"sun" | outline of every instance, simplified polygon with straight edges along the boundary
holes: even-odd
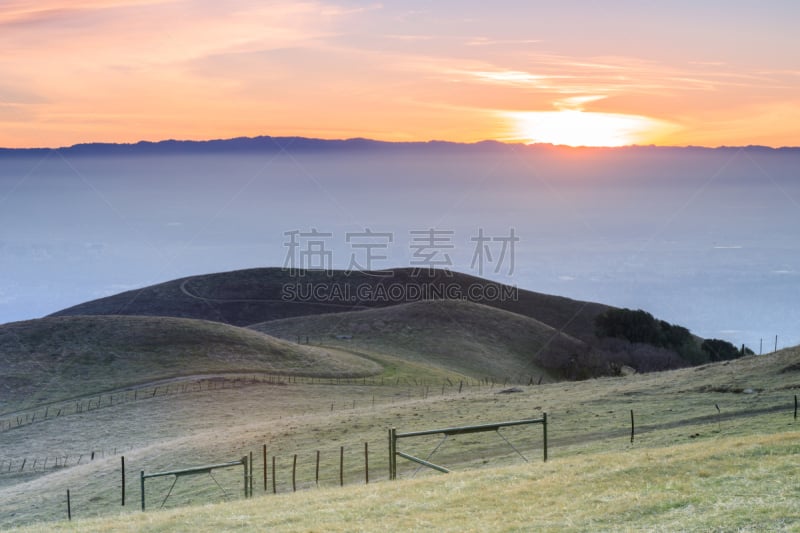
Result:
[[[591,112],[573,109],[564,109],[555,111],[529,112],[509,112],[506,117],[511,121],[512,136],[516,139],[531,143],[548,143],[556,145],[610,147],[650,143],[665,129],[665,124],[655,119],[637,115]]]

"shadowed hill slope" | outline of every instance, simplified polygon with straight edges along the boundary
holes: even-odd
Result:
[[[594,317],[610,307],[600,304],[580,301],[523,290],[464,274],[433,270],[394,269],[380,272],[308,271],[291,271],[278,268],[258,268],[184,278],[88,302],[57,312],[52,316],[83,315],[130,315],[169,316],[204,319],[242,326],[291,317],[382,307],[415,301],[435,299],[465,299],[529,317],[583,341],[590,342],[594,339]]]
[[[283,319],[250,326],[254,330],[290,340],[308,337],[313,341],[394,355],[405,359],[431,364],[478,378],[490,377],[499,380],[507,378],[517,383],[543,377],[547,380],[560,378],[560,370],[571,357],[588,349],[584,343],[531,318],[488,306],[467,301],[442,300],[407,303],[385,308]]]
[[[0,377],[0,411],[73,397],[77,394],[85,395],[160,379],[201,373],[250,371],[319,376],[360,376],[378,373],[382,369],[379,365],[359,357],[307,346],[300,346],[250,330],[219,323],[191,319],[106,316],[49,318],[0,325],[0,358],[3,362],[3,371]]]

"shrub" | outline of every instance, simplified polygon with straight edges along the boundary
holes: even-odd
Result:
[[[702,342],[701,349],[708,356],[710,361],[720,361],[736,359],[744,355],[748,352],[753,353],[748,349],[744,348],[744,352],[740,350],[730,342],[718,339],[707,339]]]
[[[693,364],[700,364],[709,360],[709,356],[699,348],[697,342],[688,329],[657,319],[650,314],[642,310],[618,309],[611,309],[595,317],[596,335],[601,338],[609,337],[623,339],[635,344],[646,344],[676,352],[686,361]]]

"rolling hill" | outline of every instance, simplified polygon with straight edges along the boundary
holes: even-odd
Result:
[[[392,528],[404,528],[425,513],[425,527],[467,530],[488,516],[499,529],[530,527],[533,520],[546,529],[617,530],[795,530],[797,523],[797,422],[792,415],[792,400],[800,384],[800,347],[771,354],[652,374],[528,387],[516,395],[497,394],[497,387],[451,387],[428,395],[419,389],[405,397],[407,386],[346,384],[292,383],[284,387],[256,386],[246,389],[206,390],[153,398],[24,426],[3,433],[5,466],[0,473],[0,529],[30,524],[30,531],[217,531],[235,528],[344,531],[383,524],[391,514]],[[427,470],[414,480],[418,464],[402,461],[399,481],[387,482],[386,428],[429,429],[539,416],[547,412],[550,458],[542,463],[540,432],[529,428],[505,435],[530,461],[525,463],[507,442],[492,433],[452,435],[433,460],[454,470],[446,476]],[[256,472],[260,472],[259,450],[266,443],[270,456],[270,480],[277,480],[277,496],[257,482],[255,500],[227,501],[241,498],[241,469],[216,479],[231,492],[226,496],[208,476],[188,476],[178,483],[163,512],[155,509],[169,491],[171,479],[147,481],[151,505],[144,514],[138,508],[139,476],[127,476],[128,504],[120,508],[120,462],[117,455],[87,461],[89,450],[124,448],[129,474],[216,463],[255,451]],[[440,440],[438,436],[402,447],[406,452],[427,455]],[[59,453],[68,466],[42,468],[41,458]],[[365,442],[369,442],[370,483],[365,486],[362,468]],[[65,491],[72,490],[72,522],[50,523],[65,519]],[[636,443],[629,440],[630,414],[636,409]],[[345,488],[339,488],[341,450],[345,450]],[[315,455],[321,451],[321,483],[315,483]],[[459,509],[455,527],[442,508]],[[293,458],[297,460],[298,492],[293,491]],[[37,472],[29,466],[35,456],[41,461]],[[531,507],[530,496],[549,505]],[[589,485],[593,494],[576,498]],[[20,472],[23,458],[28,458],[28,469]]]
[[[164,317],[108,316],[77,316],[73,317],[55,317],[0,325],[0,355],[3,361],[3,372],[0,378],[0,412],[35,404],[95,393],[160,379],[203,373],[251,371],[312,376],[362,376],[380,373],[380,365],[356,356],[305,346],[300,346],[250,330],[210,321]]]
[[[93,315],[124,315],[169,316],[202,319],[243,326],[291,317],[350,311],[432,299],[463,299],[519,314],[528,317],[585,342],[594,340],[594,317],[610,307],[598,303],[586,302],[519,289],[461,273],[438,270],[419,270],[401,268],[378,272],[313,271],[287,270],[279,268],[258,268],[183,278],[91,301],[59,311],[50,316]]]
[[[251,329],[289,340],[310,338],[314,342],[338,345],[350,349],[391,354],[412,361],[429,364],[475,377],[489,377],[501,381],[507,378],[516,383],[542,378],[549,380],[560,378],[559,367],[573,355],[588,349],[584,343],[529,317],[469,301],[441,300],[415,302],[368,310],[281,319],[250,326]]]

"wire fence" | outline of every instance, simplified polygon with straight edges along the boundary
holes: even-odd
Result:
[[[94,450],[82,453],[46,455],[43,457],[37,456],[17,458],[0,458],[0,476],[4,475],[25,473],[27,474],[65,468],[89,463],[95,460],[103,459],[107,457],[121,455],[125,451],[121,448]]]
[[[280,386],[295,384],[386,386],[403,387],[408,398],[418,397],[424,399],[440,392],[441,395],[475,389],[503,387],[515,384],[509,379],[500,379],[489,377],[481,379],[433,379],[366,377],[331,377],[293,376],[260,373],[231,376],[217,376],[195,379],[179,380],[141,387],[99,394],[41,405],[28,409],[0,414],[0,432],[8,431],[24,426],[64,416],[80,414],[129,403],[152,399],[158,397],[240,388],[248,386],[267,385]],[[540,384],[544,378],[531,376],[527,382],[518,384]]]

